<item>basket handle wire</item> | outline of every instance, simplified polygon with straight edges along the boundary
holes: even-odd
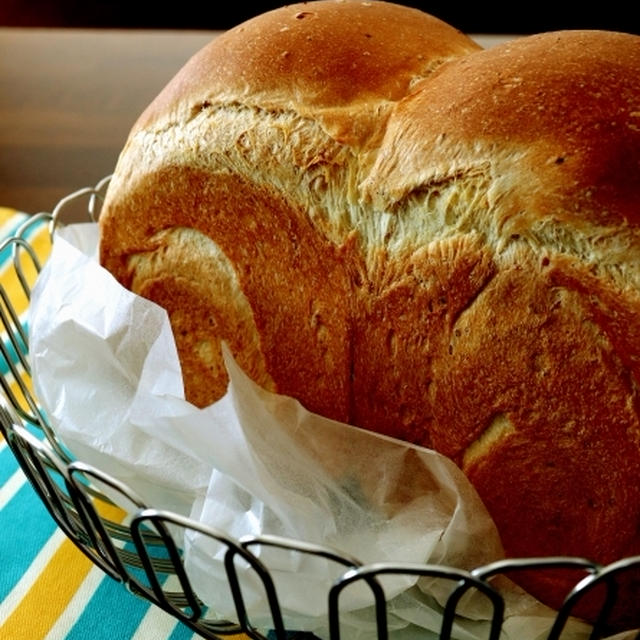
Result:
[[[74,461],[67,466],[68,472],[67,480],[70,495],[90,541],[90,547],[96,563],[107,567],[110,575],[123,583],[137,587],[142,591],[143,587],[127,569],[118,549],[115,544],[113,534],[114,528],[110,526],[111,536],[104,518],[100,516],[93,500],[99,495],[104,502],[103,494],[95,493],[96,481],[103,487],[108,487],[111,495],[115,493],[136,509],[145,508],[145,504],[133,490],[120,481],[92,466],[80,461]],[[120,500],[111,497],[108,502],[113,505],[120,505]]]
[[[0,424],[4,425],[2,429],[8,443],[27,478],[54,520],[72,542],[94,563],[112,578],[123,583],[131,577],[124,567],[106,531],[102,520],[86,494],[91,488],[85,486],[74,477],[77,470],[59,459],[49,442],[38,438],[21,425],[14,423],[8,428],[9,413],[0,406]],[[105,475],[94,469],[94,476],[103,479]],[[82,465],[83,474],[90,471],[88,465]],[[56,482],[54,476],[58,477],[61,482]]]
[[[595,565],[595,570],[576,584],[566,598],[554,621],[553,625],[548,636],[548,640],[559,640],[563,629],[567,622],[575,605],[587,595],[601,585],[605,587],[605,600],[601,608],[591,634],[590,640],[595,640],[604,636],[604,630],[607,619],[615,604],[619,589],[616,578],[632,571],[640,569],[640,556],[621,559],[606,566]],[[640,631],[635,635],[635,640],[640,640]]]
[[[640,568],[640,556],[626,558],[605,566],[585,558],[560,556],[556,557],[522,558],[511,558],[497,561],[475,569],[471,572],[473,576],[485,581],[499,574],[507,575],[514,572],[525,570],[533,570],[539,572],[551,569],[562,569],[579,570],[587,574],[577,582],[565,598],[563,603],[557,613],[545,640],[561,640],[562,633],[577,605],[599,586],[604,586],[605,592],[604,601],[593,624],[589,639],[594,640],[605,637],[608,633],[607,628],[608,618],[615,604],[618,593],[618,586],[614,578],[628,572]],[[640,631],[633,638],[640,640]]]
[[[0,286],[0,325],[8,342],[0,341],[0,354],[11,375],[11,380],[18,386],[18,396],[5,376],[0,376],[0,384],[14,411],[26,422],[37,426],[45,433],[47,440],[61,459],[70,462],[69,456],[59,444],[46,418],[27,383],[31,376],[31,369],[28,357],[29,343],[27,333],[5,288]],[[27,276],[27,269],[32,270],[36,275],[40,273],[43,265],[29,239],[30,233],[43,223],[51,220],[51,214],[40,213],[29,217],[19,226],[14,235],[0,244],[0,252],[10,250],[13,270],[22,293],[27,301],[31,300],[32,285],[33,277]]]
[[[34,228],[43,222],[51,221],[52,217],[51,214],[42,212],[37,214],[30,216],[21,224],[13,237],[8,240],[12,245],[12,255],[13,267],[22,287],[24,293],[29,301],[31,297],[32,284],[26,276],[21,260],[22,256],[21,251],[26,251],[37,274],[41,271],[42,265],[36,252],[28,240],[28,233]],[[24,342],[27,344],[26,334],[23,333]],[[21,328],[20,322],[17,326]]]
[[[5,346],[4,341],[0,341],[0,348],[3,357],[15,381],[18,385],[34,415],[39,415],[36,404],[28,391],[19,367],[29,376],[31,371],[28,356],[28,340],[26,332],[10,298],[4,288],[0,286],[0,319],[10,345]],[[13,269],[23,293],[29,302],[31,295],[31,286],[25,274],[23,264],[23,256],[27,257],[36,273],[40,273],[41,267],[39,259],[30,243],[24,236],[26,230],[34,224],[30,219],[22,224],[14,236],[3,241],[0,245],[0,253],[10,250],[12,255]],[[15,410],[20,410],[21,405],[2,376],[3,388],[9,393],[13,406],[17,405]],[[24,412],[23,417],[29,421],[35,421],[39,419]]]
[[[133,519],[131,525],[132,538],[149,580],[153,592],[157,601],[162,603],[163,608],[171,610],[174,615],[184,616],[191,621],[198,620],[203,614],[203,604],[193,590],[182,563],[182,556],[167,527],[167,522],[176,523],[174,518],[168,518],[166,512],[162,512],[155,509],[142,509]],[[149,551],[147,543],[148,532],[147,525],[151,524],[161,540],[173,573],[177,576],[182,591],[179,605],[174,603],[175,592],[167,593],[163,588],[154,561]],[[190,615],[185,613],[185,609],[191,611]]]
[[[60,463],[51,446],[46,440],[41,440],[28,431],[25,427],[14,422],[5,407],[0,405],[0,429],[25,475],[56,522],[72,540],[77,541],[82,534],[77,522],[70,516],[69,501],[62,491],[59,485],[53,481],[51,472],[58,474],[62,479],[66,478],[67,474],[65,465]]]
[[[386,609],[386,597],[376,578],[386,575],[397,575],[436,578],[454,582],[458,585],[454,594],[461,590],[465,591],[474,588],[484,594],[492,604],[492,611],[489,640],[499,640],[504,614],[504,601],[501,595],[487,583],[475,577],[469,571],[429,564],[399,563],[374,563],[349,570],[334,584],[329,593],[329,627],[332,640],[341,640],[339,607],[340,597],[346,587],[359,580],[364,580],[369,586],[378,585],[373,591],[375,602],[377,629],[377,640],[388,640],[388,629]],[[455,618],[455,610],[460,598],[450,596],[447,601],[438,640],[450,640]]]
[[[258,578],[265,592],[272,619],[272,629],[277,639],[284,640],[287,636],[281,609],[273,580],[269,572],[260,560],[223,532],[172,512],[154,509],[146,509],[137,514],[131,521],[131,530],[134,543],[149,577],[153,576],[152,585],[156,598],[160,605],[197,630],[205,628],[210,631],[228,633],[230,628],[235,633],[244,633],[250,637],[262,640],[266,638],[251,624],[247,611],[236,564],[238,558],[242,559]],[[181,560],[180,554],[166,527],[172,525],[197,534],[221,544],[225,550],[223,561],[225,572],[236,613],[238,624],[221,621],[213,622],[201,619],[203,612],[200,602],[191,585]],[[188,606],[192,613],[188,614],[169,600],[161,586],[144,542],[143,527],[147,523],[151,523],[161,534],[186,598]]]

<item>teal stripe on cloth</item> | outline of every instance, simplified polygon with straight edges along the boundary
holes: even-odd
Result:
[[[26,482],[0,512],[0,527],[3,533],[0,549],[0,564],[2,575],[0,582],[0,601],[4,599],[17,583],[29,567],[43,546],[54,532],[56,525],[30,484]]]
[[[5,445],[0,452],[0,488],[6,483],[19,467],[19,466],[10,449]]]
[[[3,231],[5,235],[4,237],[0,238],[0,244],[7,238],[13,237],[16,233],[21,225],[22,225],[28,217],[24,214],[17,214],[11,219],[11,223]],[[10,260],[12,251],[11,247],[8,246],[0,251],[0,265],[3,265],[3,263]],[[33,225],[37,228],[40,225]]]
[[[171,634],[168,638],[168,640],[189,640],[195,637],[200,637],[196,634],[184,624],[179,623]]]
[[[18,359],[17,353],[12,341],[5,337],[3,341],[6,354],[11,360],[11,362],[16,363]],[[6,375],[10,373],[9,365],[4,357],[0,357],[0,375]],[[24,346],[18,335],[17,337],[19,349],[24,347]],[[23,331],[27,332],[27,326],[26,322],[22,322],[21,324]]]
[[[132,637],[140,624],[150,605],[145,601],[134,596],[124,590],[121,584],[111,579],[104,579],[85,608],[81,616],[67,635],[66,640],[106,640],[127,639]]]
[[[17,233],[22,224],[24,224],[28,217],[26,214],[16,214],[3,231],[5,235],[0,238],[0,244],[2,244],[6,238],[11,238]],[[13,250],[11,245],[9,245],[0,250],[0,269],[4,267],[11,259]],[[23,237],[26,241],[41,229],[43,224],[47,224],[44,219],[29,226]]]

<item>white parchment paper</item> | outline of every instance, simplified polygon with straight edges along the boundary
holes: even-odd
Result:
[[[454,464],[437,453],[319,417],[305,410],[296,400],[263,391],[247,378],[227,352],[230,387],[223,399],[202,410],[185,401],[177,354],[167,316],[162,309],[122,288],[97,262],[98,228],[92,223],[67,226],[57,232],[51,256],[36,283],[30,307],[30,354],[36,393],[61,440],[79,458],[118,478],[137,492],[149,506],[171,510],[235,537],[268,534],[329,546],[364,563],[383,562],[436,563],[467,569],[501,558],[501,546],[495,527],[468,481]],[[275,579],[289,628],[327,634],[326,595],[330,584],[345,568],[312,556],[254,548]],[[383,581],[389,601],[389,624],[395,638],[438,637],[442,606],[449,590],[439,581],[390,577]],[[193,531],[181,541],[186,552],[186,568],[199,597],[220,616],[233,618],[235,614],[225,585],[221,546]],[[507,591],[507,620],[503,626],[503,638],[525,640],[544,637],[554,613],[515,588]],[[361,585],[347,589],[341,602],[344,638],[371,638],[374,630],[370,592]],[[488,637],[489,602],[480,596],[464,600],[453,638],[474,640]],[[269,626],[270,620],[263,592],[249,574],[243,586],[249,615],[255,624]],[[587,626],[573,621],[562,638],[587,638]]]

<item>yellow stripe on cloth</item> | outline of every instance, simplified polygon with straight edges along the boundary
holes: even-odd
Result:
[[[75,593],[62,614],[58,618],[47,634],[44,640],[60,640],[67,637],[83,614],[86,607],[100,587],[103,581],[107,579],[103,571],[97,566],[92,566],[85,579]],[[105,603],[105,611],[109,611],[109,603]]]
[[[0,226],[4,226],[8,222],[12,221],[18,214],[14,209],[6,207],[0,206]],[[22,216],[26,218],[26,214]],[[4,235],[1,237],[5,237]]]
[[[79,587],[93,565],[91,561],[79,551],[71,541],[64,538],[50,560],[4,624],[0,628],[0,637],[4,640],[39,640],[44,639]]]
[[[10,374],[6,374],[5,378],[9,384],[9,390],[12,396],[12,400],[16,402],[22,409],[28,413],[31,413],[32,409],[26,399],[19,383],[15,380],[14,380]],[[23,386],[27,389],[29,394],[33,397],[33,386],[31,378],[23,374],[22,379]],[[20,366],[16,365],[19,370],[24,374]],[[0,440],[2,440],[2,436],[0,433]]]
[[[20,316],[27,310],[29,298],[25,295],[13,264],[13,260],[6,260],[0,267],[0,284],[7,294],[16,313]],[[29,243],[42,265],[51,252],[51,238],[46,224],[40,224],[29,237]],[[32,287],[36,279],[37,273],[30,255],[26,250],[21,250],[19,256],[19,265],[27,282]],[[0,226],[4,225],[0,216]],[[17,219],[15,215],[11,220]]]
[[[94,566],[93,562],[78,549],[60,530],[56,530],[49,540],[49,544],[57,547],[43,567],[38,567],[38,557],[32,565],[37,576],[24,595],[16,594],[19,599],[17,605],[0,628],[0,639],[5,640],[44,640],[59,619],[64,614]],[[116,506],[100,501],[95,506],[102,517],[109,520],[119,522],[124,518],[124,511]],[[19,583],[15,590],[22,590],[26,588]],[[46,546],[43,552],[47,554]]]
[[[4,292],[20,322],[25,327],[29,301],[16,270],[11,249],[7,248],[3,253],[0,265],[0,287]],[[48,225],[43,222],[28,229],[28,243],[42,266],[51,252],[51,240]],[[16,228],[28,219],[27,215],[5,207],[0,207],[0,241],[15,233]],[[19,266],[26,281],[31,287],[35,283],[37,272],[32,259],[28,251],[21,249],[19,253]],[[12,375],[7,373],[4,380],[10,384],[12,396],[12,400],[28,412],[32,412],[17,382],[11,380]],[[9,345],[6,327],[0,324],[0,336]],[[22,375],[22,380],[32,394],[30,376]],[[21,373],[24,373],[16,357],[13,357],[15,365]],[[15,327],[10,327],[11,333],[17,338],[17,331]],[[0,306],[5,304],[0,300]],[[5,306],[1,310],[5,313]],[[7,313],[6,317],[11,318]]]

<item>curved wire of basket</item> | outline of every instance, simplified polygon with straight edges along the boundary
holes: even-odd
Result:
[[[605,593],[601,613],[593,628],[591,639],[607,635],[607,617],[616,600],[619,575],[640,569],[640,557],[628,558],[605,567],[581,558],[565,557],[503,560],[471,571],[429,564],[378,563],[366,565],[326,547],[272,536],[249,537],[237,540],[219,531],[171,512],[156,509],[148,505],[125,484],[94,467],[74,459],[58,439],[32,391],[27,329],[16,310],[16,302],[0,285],[0,362],[7,366],[0,378],[0,429],[17,461],[58,526],[92,562],[135,594],[167,611],[204,638],[214,639],[244,632],[249,638],[279,640],[316,637],[305,633],[292,635],[285,625],[286,612],[275,582],[257,551],[272,548],[292,554],[315,556],[335,566],[337,577],[326,593],[327,626],[330,640],[339,640],[343,634],[340,621],[343,594],[352,584],[360,584],[370,593],[377,639],[384,640],[390,636],[384,578],[389,575],[436,579],[450,584],[450,594],[443,608],[439,639],[454,638],[459,604],[468,593],[476,590],[487,599],[492,613],[488,628],[488,640],[499,639],[505,614],[504,601],[493,578],[518,571],[572,569],[582,576],[558,612],[546,638],[559,639],[575,605],[597,588]],[[29,218],[0,248],[11,252],[12,264],[22,294],[29,302],[33,283],[43,265],[28,238],[37,225],[48,224],[51,238],[69,206],[85,200],[88,219],[96,222],[108,177],[94,187],[84,188],[64,198],[51,213],[41,213]],[[228,591],[236,613],[234,620],[217,619],[201,600],[185,569],[182,550],[177,543],[176,531],[200,535],[215,542],[221,550]],[[268,631],[253,624],[248,613],[242,577],[249,572],[261,587],[271,615]]]

